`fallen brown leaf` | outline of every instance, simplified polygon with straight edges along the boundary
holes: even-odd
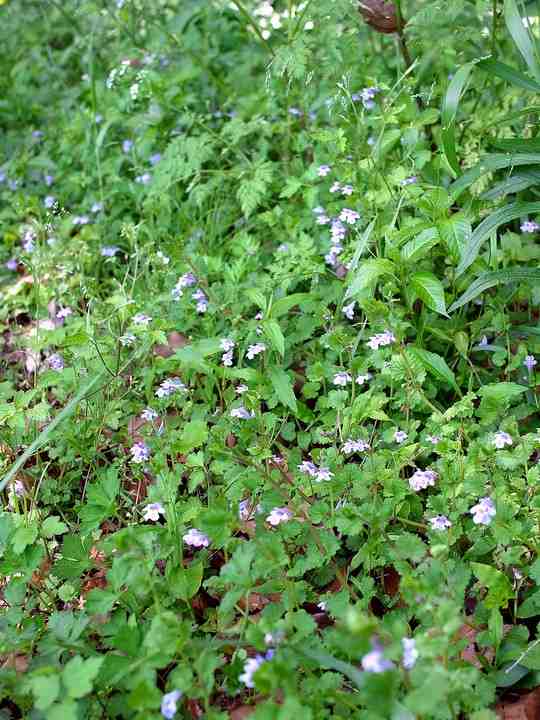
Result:
[[[540,688],[536,688],[528,693],[519,697],[517,701],[511,702],[507,700],[502,701],[497,704],[495,709],[498,717],[502,720],[538,720],[540,717]]]
[[[173,355],[177,349],[184,347],[189,344],[188,338],[180,333],[173,331],[167,337],[167,344],[156,344],[153,349],[154,354],[163,358],[167,358]]]

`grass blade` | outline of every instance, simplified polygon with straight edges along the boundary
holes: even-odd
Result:
[[[504,5],[504,16],[507,27],[513,39],[529,70],[536,80],[540,80],[540,67],[536,53],[535,42],[528,28],[524,26],[522,17],[519,11],[515,0],[505,0]]]
[[[450,306],[449,312],[452,312],[461,307],[475,298],[486,290],[500,284],[507,284],[515,282],[528,282],[536,284],[540,284],[540,270],[523,267],[515,267],[502,270],[484,273],[477,278],[469,287],[464,294]]]
[[[441,117],[442,123],[442,141],[444,153],[449,164],[456,174],[459,175],[461,171],[457,157],[455,139],[455,123],[460,100],[463,94],[473,67],[475,63],[469,63],[459,68],[455,74],[450,83],[443,101]]]
[[[540,84],[518,71],[504,63],[491,59],[478,61],[478,68],[483,71],[491,75],[494,75],[523,89],[536,93],[540,93]]]

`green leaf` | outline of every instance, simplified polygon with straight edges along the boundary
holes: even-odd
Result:
[[[279,324],[276,320],[270,319],[263,321],[262,326],[263,332],[270,342],[273,348],[283,357],[285,353],[285,340]]]
[[[168,580],[168,588],[173,596],[187,602],[196,595],[201,585],[203,577],[204,566],[202,562],[198,561],[186,567],[181,566],[174,569],[171,574]]]
[[[368,245],[373,229],[375,225],[375,220],[373,220],[364,231],[361,236],[356,245],[355,251],[349,267],[349,271],[352,272],[356,269],[360,258],[365,251]]]
[[[442,141],[444,153],[449,164],[455,173],[459,175],[461,171],[456,152],[455,141],[455,128],[456,118],[460,100],[467,84],[470,75],[475,63],[468,63],[457,70],[450,83],[444,98],[441,114],[442,128]]]
[[[413,274],[410,278],[410,284],[411,288],[422,301],[430,308],[442,315],[447,316],[446,306],[443,286],[436,276],[431,273],[423,271]]]
[[[91,692],[94,679],[96,678],[101,666],[104,661],[104,657],[93,657],[85,660],[80,656],[75,656],[66,665],[62,673],[62,682],[66,689],[69,697],[73,699],[81,698]]]
[[[266,299],[262,292],[255,288],[250,288],[245,291],[245,295],[248,297],[251,302],[257,306],[264,312],[266,312],[267,306]]]
[[[540,84],[528,77],[526,75],[503,63],[492,59],[485,59],[477,63],[479,69],[491,75],[494,75],[523,89],[536,93],[540,93]]]
[[[530,169],[515,173],[496,184],[486,192],[482,193],[480,197],[484,200],[493,200],[509,194],[515,194],[524,190],[532,186],[540,185],[540,170],[534,170]]]
[[[409,347],[407,351],[419,360],[427,372],[437,379],[446,383],[455,389],[459,393],[460,391],[454,374],[445,361],[441,356],[437,354],[418,347]]]
[[[47,710],[58,697],[60,690],[60,680],[58,676],[50,673],[46,675],[40,675],[29,678],[28,682],[35,699],[35,705],[37,709],[43,711]]]
[[[365,673],[361,671],[353,665],[347,662],[341,660],[322,650],[307,647],[297,651],[301,654],[316,662],[322,667],[334,670],[349,678],[355,684],[358,689],[362,689],[365,683]]]
[[[395,268],[394,263],[387,259],[380,258],[363,261],[358,267],[353,275],[351,283],[348,288],[345,295],[346,300],[368,287],[372,286],[382,275],[393,275]]]
[[[478,395],[491,404],[502,407],[512,400],[518,397],[528,390],[525,386],[510,382],[501,382],[499,383],[493,383],[485,385],[478,389]]]
[[[427,254],[427,252],[439,242],[440,238],[439,233],[436,227],[432,227],[422,232],[416,237],[404,245],[400,252],[401,256],[404,261],[413,263],[415,262]]]
[[[281,367],[271,367],[268,371],[268,375],[280,402],[291,409],[293,413],[297,413],[297,403],[293,388],[293,383],[287,373]]]
[[[183,428],[182,434],[179,441],[175,443],[175,450],[180,453],[186,454],[195,448],[201,446],[206,442],[208,435],[208,430],[206,422],[202,420],[192,420],[184,425]]]
[[[280,298],[273,302],[269,311],[269,317],[273,318],[277,318],[287,313],[292,308],[300,304],[302,301],[310,299],[309,293],[295,293],[281,298]]]
[[[515,0],[505,0],[504,5],[504,15],[507,27],[513,39],[529,70],[536,79],[540,81],[540,66],[538,62],[535,45],[535,41],[528,28],[524,26],[523,20],[518,8]]]
[[[455,259],[460,258],[464,248],[468,243],[472,233],[471,223],[468,217],[461,213],[456,213],[446,220],[440,222],[437,226],[441,239],[445,242],[450,252]]]
[[[505,574],[492,566],[474,562],[471,562],[471,569],[482,585],[488,588],[488,594],[484,600],[484,603],[487,609],[506,607],[509,599],[513,597],[514,592],[510,581]]]
[[[58,516],[50,516],[41,524],[41,535],[47,538],[63,534],[69,530],[68,526],[59,519]]]
[[[449,308],[450,313],[461,307],[475,298],[486,290],[499,284],[507,284],[517,282],[528,282],[536,285],[540,284],[540,270],[524,267],[515,267],[507,269],[483,273],[468,288]]]
[[[21,554],[26,548],[28,546],[33,544],[37,538],[38,534],[38,527],[32,524],[27,526],[22,526],[17,529],[12,539],[12,547],[15,554]]]
[[[536,166],[540,164],[540,153],[494,153],[483,157],[478,164],[469,169],[449,187],[454,201],[460,196],[462,192],[475,182],[483,175],[490,172],[507,168],[512,169],[516,167],[527,166]]]
[[[104,614],[110,612],[118,598],[118,593],[98,588],[93,588],[86,596],[85,610],[89,615]]]
[[[79,720],[78,705],[74,700],[69,700],[69,699],[57,704],[51,706],[47,713],[47,720]]]

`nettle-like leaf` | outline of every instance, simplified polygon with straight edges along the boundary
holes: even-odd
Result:
[[[442,315],[447,316],[446,306],[443,287],[441,282],[436,276],[429,272],[420,272],[413,274],[410,278],[410,286],[413,292],[430,308]]]
[[[488,593],[484,601],[486,608],[505,608],[514,594],[511,582],[505,574],[492,566],[475,562],[471,562],[471,567],[474,573],[482,585],[488,589]]]
[[[256,208],[260,206],[267,193],[268,188],[273,176],[273,164],[270,162],[260,162],[251,169],[242,173],[241,180],[237,193],[237,197],[240,203],[242,211],[246,217],[250,216]]]

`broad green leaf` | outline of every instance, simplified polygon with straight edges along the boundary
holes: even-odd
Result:
[[[283,357],[285,353],[285,340],[279,323],[273,319],[263,321],[262,328],[265,335],[270,342],[273,348]]]
[[[68,531],[68,526],[59,519],[58,516],[50,516],[44,520],[41,526],[41,535],[48,538],[58,535],[62,534]]]
[[[47,710],[58,697],[60,690],[60,680],[58,676],[50,673],[46,675],[38,675],[29,678],[28,683],[31,689],[35,699],[35,707],[39,710],[43,711]]]
[[[503,63],[492,59],[486,59],[478,62],[478,68],[483,71],[496,76],[526,90],[536,93],[540,93],[540,84],[514,68]]]
[[[512,598],[514,593],[511,582],[505,574],[492,566],[475,562],[471,562],[471,569],[478,579],[488,590],[488,594],[483,601],[487,609],[498,608],[503,608],[507,606],[508,600]]]
[[[540,163],[540,153],[495,153],[487,155],[481,158],[480,162],[466,171],[450,186],[450,190],[455,201],[461,194],[465,190],[486,173],[507,168],[512,169],[516,167],[527,166],[538,166]]]
[[[361,671],[353,665],[335,657],[325,651],[313,648],[305,647],[298,651],[303,655],[316,662],[323,668],[331,669],[336,671],[347,677],[360,689],[365,685],[365,673]]]
[[[540,639],[538,639],[531,643],[530,643],[522,658],[520,655],[519,664],[531,670],[540,670]]]
[[[438,223],[437,227],[440,237],[446,244],[453,258],[457,259],[460,258],[464,248],[469,241],[472,233],[471,223],[468,217],[462,213],[456,213],[449,218]]]
[[[186,567],[180,566],[174,569],[169,578],[167,585],[172,595],[186,602],[196,595],[201,585],[204,567],[202,562],[197,561]]]
[[[524,267],[515,267],[507,269],[483,273],[472,283],[462,296],[455,301],[449,308],[450,313],[468,303],[486,290],[499,284],[504,284],[526,282],[536,285],[540,285],[540,270]]]
[[[492,213],[479,224],[472,234],[468,243],[463,252],[460,262],[456,271],[457,276],[461,275],[474,261],[478,255],[482,245],[489,236],[501,226],[516,219],[529,214],[540,212],[540,202],[536,202],[526,203],[518,202],[503,207]]]
[[[485,385],[478,389],[478,395],[487,401],[498,406],[502,407],[528,390],[525,386],[509,382],[501,382],[499,383],[492,383]]]
[[[504,15],[507,27],[513,39],[529,70],[536,80],[540,80],[540,67],[535,46],[535,41],[528,28],[524,24],[523,19],[519,11],[515,0],[504,0]]]
[[[93,588],[86,596],[85,610],[89,615],[104,614],[109,612],[113,607],[118,598],[118,594],[112,591],[100,588]]]
[[[432,227],[422,232],[416,237],[405,244],[401,249],[401,256],[405,262],[415,262],[427,254],[431,248],[435,246],[439,241],[440,239],[438,231],[436,227]]]
[[[422,364],[426,371],[430,373],[433,377],[446,383],[455,389],[459,392],[459,388],[454,374],[447,364],[445,360],[439,355],[421,348],[413,347],[409,347],[408,352],[415,356]]]
[[[48,709],[46,717],[47,720],[79,720],[78,705],[73,699],[67,699],[60,703],[55,703]]]
[[[293,384],[287,372],[279,367],[271,367],[268,371],[268,375],[278,398],[285,406],[290,408],[295,414],[297,411],[297,403],[293,388]]]
[[[292,308],[298,305],[305,300],[310,299],[309,293],[296,293],[277,299],[272,304],[269,311],[269,316],[272,318],[277,318],[287,313]]]
[[[410,278],[410,284],[411,288],[416,294],[427,306],[440,314],[447,316],[445,300],[443,287],[439,279],[431,273],[423,271],[413,274]]]
[[[376,282],[378,278],[384,275],[393,275],[395,270],[394,264],[389,259],[380,258],[363,261],[359,265],[353,275],[351,283],[348,288],[345,295],[345,300],[353,296]]]
[[[26,547],[32,544],[36,541],[38,534],[38,527],[34,524],[27,525],[29,526],[23,525],[16,530],[12,539],[12,546],[15,554],[20,554],[24,551]]]
[[[267,306],[266,299],[263,293],[259,290],[255,288],[250,288],[245,291],[245,295],[248,297],[251,302],[257,306],[265,313]]]
[[[524,169],[497,183],[487,191],[481,194],[481,199],[486,200],[493,200],[509,194],[515,194],[524,190],[532,186],[540,185],[540,170],[530,170]]]
[[[104,661],[104,657],[93,657],[85,660],[80,656],[75,656],[66,665],[62,673],[62,683],[66,688],[68,696],[73,699],[81,698],[91,692],[94,680],[97,676],[101,666]]]
[[[497,149],[507,152],[514,153],[540,153],[540,138],[537,137],[525,138],[514,137],[516,138],[503,138],[495,140],[494,144]]]
[[[460,100],[467,84],[470,75],[475,63],[468,63],[457,70],[450,83],[444,98],[441,114],[442,130],[441,134],[444,153],[449,164],[455,173],[459,175],[461,171],[456,152],[455,139],[455,123]]]
[[[208,430],[206,422],[202,420],[192,420],[184,425],[180,439],[174,443],[174,447],[175,451],[180,453],[185,454],[205,443],[208,436]]]

